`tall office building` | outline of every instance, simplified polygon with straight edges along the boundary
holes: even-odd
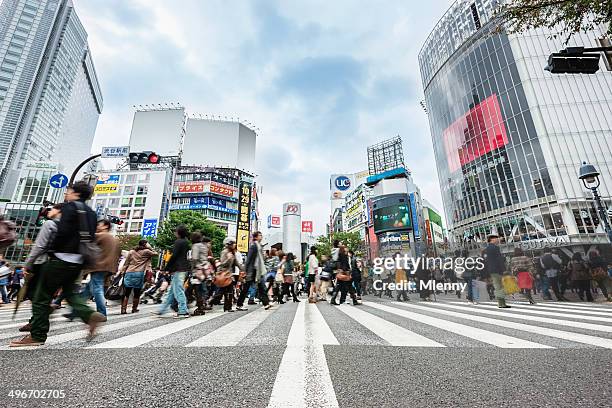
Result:
[[[76,14],[72,0],[3,0],[0,6],[0,164],[0,197],[11,199],[16,189],[23,189],[32,177],[30,173],[22,171],[29,162],[57,162],[60,170],[69,173],[85,158],[89,156],[99,116],[103,108],[102,96],[87,41],[87,34]]]
[[[582,161],[593,163],[601,173],[601,193],[607,206],[612,207],[612,92],[612,73],[607,72],[602,60],[599,73],[591,75],[552,74],[544,70],[549,54],[565,47],[562,39],[550,39],[550,32],[540,29],[512,35],[496,32],[499,22],[493,18],[496,0],[458,0],[445,13],[428,37],[418,55],[443,201],[451,242],[458,246],[477,248],[490,232],[496,230],[502,238],[503,248],[508,251],[518,244],[526,249],[539,249],[549,246],[567,247],[580,246],[584,249],[607,241],[597,215],[591,194],[578,179],[578,170]],[[598,46],[597,38],[605,33],[607,27],[601,26],[590,32],[576,34],[568,45]]]

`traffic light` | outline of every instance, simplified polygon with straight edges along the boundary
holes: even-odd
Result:
[[[600,55],[598,52],[592,53],[585,53],[585,49],[582,47],[568,47],[568,48],[558,53],[554,53],[549,56],[548,64],[544,69],[554,74],[567,73],[574,74],[578,73],[587,74],[595,74],[599,69],[599,63]]]
[[[130,164],[159,164],[161,157],[154,152],[150,151],[146,151],[144,152],[135,152],[129,154],[129,160]]]

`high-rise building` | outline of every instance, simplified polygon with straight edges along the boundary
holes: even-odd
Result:
[[[69,173],[85,158],[89,155],[98,119],[103,107],[102,96],[87,41],[87,34],[76,14],[71,0],[3,0],[0,6],[0,164],[0,197],[11,198],[18,182],[20,172],[26,162],[39,161],[58,163],[59,169]]]
[[[550,38],[550,32],[540,29],[511,35],[498,31],[499,23],[493,16],[496,0],[458,0],[448,10],[430,33],[419,54],[419,61],[449,236],[452,245],[476,249],[492,230],[501,236],[504,250],[509,251],[516,245],[533,250],[549,246],[561,247],[582,246],[583,250],[607,241],[599,222],[590,192],[582,186],[577,173],[582,161],[588,161],[600,169],[600,192],[609,208],[612,200],[612,92],[612,73],[607,72],[603,62],[598,73],[591,75],[552,74],[544,70],[549,54],[564,48],[563,39]],[[607,31],[602,25],[591,32],[575,34],[568,45],[597,46],[597,38]]]

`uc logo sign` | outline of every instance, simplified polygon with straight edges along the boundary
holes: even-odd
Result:
[[[344,176],[340,176],[335,179],[335,187],[339,190],[344,191],[350,188],[351,184],[350,180],[348,177]]]

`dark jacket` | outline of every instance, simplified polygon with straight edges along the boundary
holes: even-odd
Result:
[[[492,274],[502,274],[506,271],[505,259],[501,252],[499,246],[492,244],[488,244],[484,251],[485,265],[484,271],[487,275],[482,277],[488,277]]]
[[[338,269],[349,272],[351,269],[349,262],[348,254],[341,252],[340,252],[338,256],[338,260],[337,265]]]
[[[79,231],[79,215],[77,211],[77,205],[73,202],[67,202],[62,208],[62,215],[59,222],[56,235],[50,248],[52,252],[79,254],[79,249],[80,238]],[[96,213],[83,202],[85,208],[87,221],[88,225],[84,229],[89,231],[91,239],[94,241],[95,237],[97,218]]]
[[[257,272],[256,269],[256,264],[258,255],[258,251],[257,244],[253,243],[250,246],[247,254],[246,261],[244,266],[246,271],[246,281],[254,281]]]
[[[352,258],[350,264],[352,281],[359,282],[361,281],[361,272],[358,267],[357,264],[357,260],[354,258]]]
[[[168,262],[166,266],[166,270],[170,272],[186,272],[191,270],[191,266],[189,261],[187,257],[190,247],[188,242],[186,239],[180,238],[175,241],[173,248],[171,257]]]

